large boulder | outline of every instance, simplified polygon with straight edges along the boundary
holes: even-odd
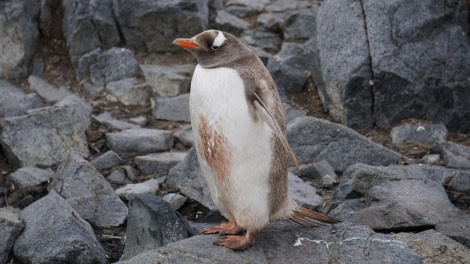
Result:
[[[25,222],[25,228],[17,240],[13,248],[15,255],[21,263],[75,263],[79,264],[92,263],[107,263],[105,252],[96,238],[92,228],[60,195],[52,190],[48,195],[30,205],[21,212],[21,217]]]
[[[86,125],[82,113],[74,108],[69,106],[52,106],[30,111],[28,115],[6,118],[0,121],[0,143],[10,163],[20,166],[34,166],[36,165],[49,166],[55,165],[64,160],[70,151],[75,151],[84,157],[88,157],[89,151],[85,133]]]
[[[138,0],[134,1],[120,0],[114,1],[114,13],[124,38],[126,44],[132,46],[141,51],[164,52],[175,51],[179,48],[171,43],[174,39],[180,37],[191,37],[199,33],[204,29],[208,22],[207,0],[202,0],[194,1],[188,0],[166,1],[156,1]]]
[[[0,263],[7,263],[7,259],[11,249],[13,246],[17,238],[22,231],[25,225],[24,221],[20,217],[20,211],[9,207],[4,207],[0,209],[0,230],[2,231],[2,235],[0,239]]]
[[[403,0],[397,1],[373,0],[361,1],[353,0],[343,1],[324,1],[317,15],[317,38],[311,42],[311,47],[317,53],[316,68],[313,72],[315,81],[319,88],[320,96],[326,108],[334,119],[354,128],[361,130],[371,127],[375,122],[379,127],[388,129],[401,120],[409,118],[421,118],[443,123],[452,132],[465,132],[470,131],[470,80],[470,48],[467,30],[468,26],[466,0],[454,1],[451,6],[445,0],[412,2]]]
[[[415,264],[422,263],[420,256],[404,243],[384,234],[376,233],[366,226],[352,224],[347,222],[332,226],[309,228],[290,223],[281,222],[271,225],[257,236],[255,245],[242,252],[237,252],[212,244],[216,240],[221,238],[216,235],[201,235],[173,243],[161,248],[145,252],[134,257],[129,260],[118,262],[122,264],[175,263],[349,263],[353,264],[360,263],[406,263]]]
[[[39,1],[33,0],[6,0],[0,2],[0,78],[22,78],[27,76],[28,72],[28,68],[31,63],[38,44],[38,39],[39,33],[38,29]]]

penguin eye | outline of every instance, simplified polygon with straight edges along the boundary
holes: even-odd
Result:
[[[211,45],[211,49],[214,50],[214,51],[219,49],[219,46],[217,46]]]

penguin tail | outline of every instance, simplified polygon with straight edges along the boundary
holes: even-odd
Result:
[[[297,206],[293,211],[292,215],[288,218],[289,221],[297,223],[304,226],[323,226],[326,224],[331,224],[341,222],[341,220],[337,218],[329,216],[325,214],[318,212],[299,206]]]

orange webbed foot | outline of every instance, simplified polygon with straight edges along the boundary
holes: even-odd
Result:
[[[218,240],[214,242],[215,244],[229,248],[233,250],[243,250],[248,248],[254,244],[255,240],[254,236],[247,232],[244,236],[240,236],[232,235],[226,237],[220,240]]]
[[[234,219],[229,219],[228,221],[217,225],[206,228],[200,232],[202,233],[200,234],[217,234],[217,233],[221,235],[233,235],[237,234],[242,231],[241,230],[241,229],[237,224]]]

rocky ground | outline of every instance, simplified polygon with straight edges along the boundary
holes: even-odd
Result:
[[[42,32],[34,58],[36,62],[28,71],[37,73],[37,77],[11,78],[7,81],[29,95],[37,111],[28,112],[25,119],[8,117],[1,123],[0,138],[7,146],[0,149],[0,225],[15,226],[18,233],[6,242],[13,248],[6,257],[6,263],[34,262],[44,256],[61,256],[50,248],[59,248],[71,256],[80,256],[80,263],[98,262],[147,263],[167,262],[280,263],[290,262],[309,263],[313,257],[321,262],[376,263],[382,261],[393,263],[467,263],[470,259],[470,134],[457,132],[467,129],[465,81],[457,78],[465,73],[465,43],[448,56],[446,67],[417,65],[408,83],[398,78],[407,68],[366,62],[366,66],[349,65],[354,60],[340,44],[331,60],[311,62],[308,47],[315,46],[318,59],[325,60],[329,46],[321,42],[336,37],[322,27],[322,41],[315,42],[304,22],[322,18],[321,22],[329,21],[325,14],[345,5],[333,0],[320,7],[321,1],[259,1],[255,5],[237,5],[235,1],[211,1],[206,14],[210,23],[240,35],[252,46],[268,66],[278,85],[286,108],[289,142],[302,166],[300,178],[289,173],[290,193],[298,203],[343,219],[342,224],[317,228],[304,228],[286,223],[273,224],[259,236],[256,245],[240,255],[211,244],[218,236],[196,236],[203,226],[222,220],[208,196],[200,174],[189,134],[186,104],[188,82],[195,60],[185,51],[163,52],[168,46],[149,51],[140,42],[133,39],[124,45],[119,38],[130,33],[123,25],[118,37],[100,38],[101,43],[115,39],[116,43],[101,45],[127,48],[77,53],[77,43],[67,42],[61,23],[51,23],[47,32]],[[466,1],[458,1],[443,14],[431,8],[422,10],[432,17],[430,25],[444,23],[440,29],[416,22],[419,31],[425,30],[432,38],[417,36],[404,24],[398,26],[404,44],[394,50],[395,58],[383,57],[372,47],[384,40],[374,38],[374,21],[382,19],[368,13],[370,56],[378,61],[399,61],[414,66],[413,58],[405,56],[407,41],[430,48],[434,43],[449,45],[439,34],[455,34],[463,16],[461,5]],[[329,62],[337,62],[335,76],[348,89],[366,78],[365,88],[375,87],[376,100],[347,89],[349,95],[357,96],[359,104],[350,101],[334,102],[334,92],[325,88],[324,82],[330,81]],[[436,96],[422,105],[436,104],[437,113],[419,111],[423,94],[395,98],[386,83],[417,91],[420,82],[428,83]],[[49,157],[35,156],[17,141],[55,146],[55,138],[65,136],[67,146],[57,146],[57,152],[44,148]],[[65,16],[71,24],[80,28],[82,20],[74,20],[74,14],[65,14],[58,1],[41,1],[42,5],[55,5],[50,15],[58,22]],[[421,71],[421,66],[437,71],[449,71],[457,77],[435,81],[435,71]],[[363,6],[363,15],[376,7],[367,1],[349,1],[351,10],[356,11],[358,2]],[[364,118],[358,122],[353,114],[344,118],[337,112],[338,104]],[[125,72],[115,80],[109,80],[118,70],[112,66],[125,64]],[[349,42],[368,46],[356,31]],[[190,15],[197,13],[184,1],[176,1]],[[154,73],[170,76],[171,82],[164,79],[151,80]],[[143,81],[174,87],[147,88]],[[57,241],[43,240],[49,233],[58,233]],[[19,161],[6,159],[10,150],[18,156]],[[68,237],[78,244],[78,250],[68,246]],[[360,133],[339,124],[337,120],[359,129]],[[121,85],[136,88],[119,94]],[[79,39],[81,35],[70,29],[65,32]],[[125,13],[125,1],[114,1],[121,4],[119,12]],[[29,130],[47,134],[24,136]],[[403,106],[404,112],[393,104],[395,99]],[[78,95],[81,99],[66,97],[68,92]],[[375,73],[377,84],[368,85]],[[49,259],[49,263],[66,261],[62,259]],[[371,68],[366,71],[355,72],[360,67]],[[351,58],[347,64],[336,59]],[[106,9],[100,9],[97,16],[105,14]],[[297,63],[303,63],[304,68],[296,69]],[[100,58],[110,65],[100,65]],[[82,71],[97,66],[93,72]],[[10,89],[0,82],[1,89]],[[35,126],[27,128],[28,120]],[[347,70],[338,69],[344,63]],[[394,117],[402,120],[393,124]],[[435,121],[423,120],[427,116]]]

